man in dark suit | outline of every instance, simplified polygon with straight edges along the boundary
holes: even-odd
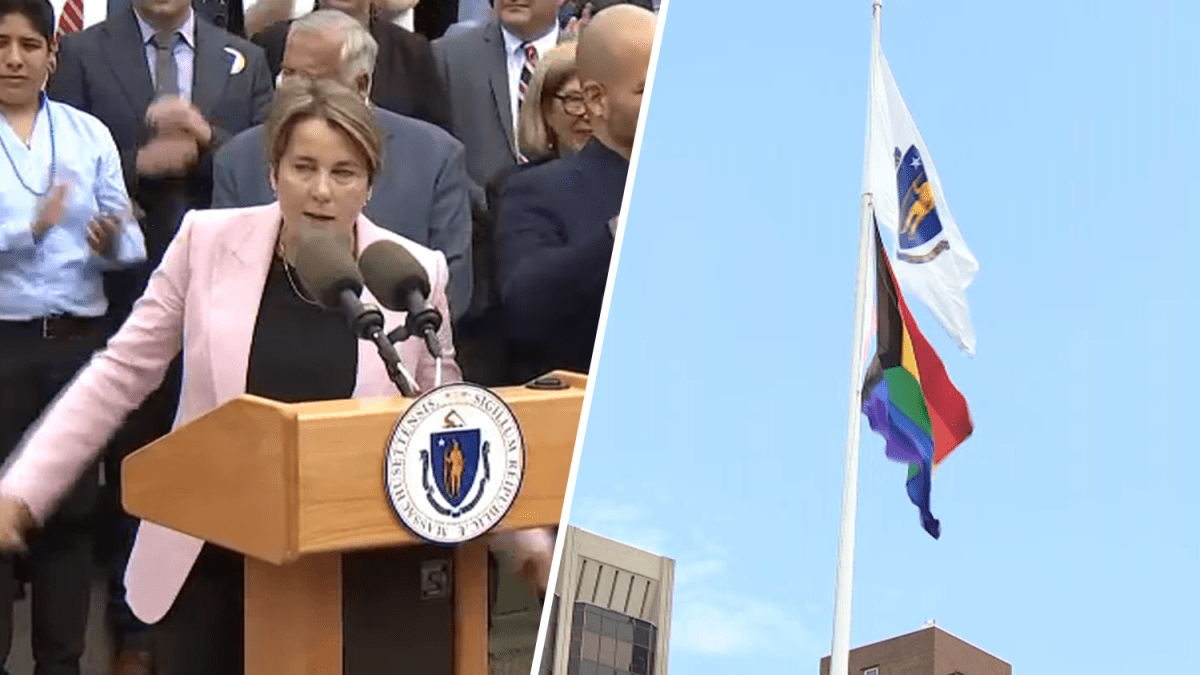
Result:
[[[450,105],[444,84],[436,66],[431,46],[427,38],[372,15],[372,0],[320,0],[317,4],[318,8],[342,11],[367,26],[378,47],[370,100],[383,109],[431,123],[449,131],[451,127]],[[290,20],[273,24],[251,39],[265,50],[272,74],[276,76],[280,73]]]
[[[97,116],[109,129],[119,149],[129,195],[141,209],[148,256],[147,265],[131,273],[110,274],[106,282],[112,331],[124,321],[188,209],[209,207],[212,198],[212,154],[234,134],[263,121],[274,89],[262,49],[213,25],[195,13],[187,0],[133,0],[132,5],[107,16],[106,20],[82,32],[64,36],[59,47],[57,69],[49,84],[49,96]],[[162,387],[133,414],[113,442],[105,465],[112,509],[119,513],[119,461],[124,455],[170,430],[178,397],[179,364],[170,370]],[[113,565],[111,618],[117,625],[118,641],[140,631],[123,609],[121,582],[123,559]],[[146,645],[132,644],[120,651],[114,674],[148,672]]]
[[[59,48],[58,67],[48,86],[51,97],[93,114],[106,124],[119,147],[131,197],[147,212],[144,224],[150,256],[161,255],[186,209],[208,207],[211,200],[211,157],[224,141],[248,127],[264,121],[274,87],[261,49],[220,29],[195,14],[187,0],[134,0],[134,8],[111,15],[104,21],[80,33],[65,35]],[[156,32],[176,42],[160,49],[154,46]],[[164,50],[174,58],[159,58]],[[158,82],[160,68],[167,76]]]
[[[560,34],[557,12],[563,0],[495,0],[494,19],[480,26],[445,36],[434,42],[434,53],[449,91],[453,121],[452,131],[466,146],[468,170],[474,183],[473,194],[474,205],[482,210],[486,208],[485,187],[498,173],[514,166],[518,160],[515,138],[515,122],[523,89],[522,83],[530,79],[538,57],[557,44]]]
[[[497,230],[497,271],[504,314],[526,378],[559,368],[588,373],[590,364],[636,130],[655,31],[655,14],[627,3],[601,11],[581,33],[577,53],[578,70],[595,136],[581,152],[515,174],[507,183],[501,199]]]
[[[469,196],[463,146],[448,133],[428,123],[375,107],[376,118],[386,135],[384,162],[364,212],[374,223],[446,255],[450,276],[448,295],[454,320],[466,310],[472,291]],[[286,71],[312,78],[336,79],[366,96],[371,87],[375,45],[366,28],[345,13],[326,10],[310,14],[292,23],[283,62]],[[258,125],[238,135],[223,147],[214,161],[214,207],[242,207],[272,203],[275,198],[269,179],[263,127]]]

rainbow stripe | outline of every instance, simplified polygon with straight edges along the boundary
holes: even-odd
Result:
[[[872,429],[885,438],[887,458],[910,465],[906,488],[910,499],[919,509],[923,528],[936,539],[940,536],[940,524],[929,509],[932,479],[935,468],[974,431],[965,398],[951,382],[940,359],[919,330],[899,290],[876,224],[875,233],[877,280],[877,350],[864,379],[862,409]]]

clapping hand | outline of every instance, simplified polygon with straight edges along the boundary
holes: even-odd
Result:
[[[53,186],[38,206],[35,220],[31,227],[34,238],[41,239],[49,229],[59,224],[64,214],[65,203],[70,191],[70,184],[60,183]]]
[[[191,136],[178,134],[176,135],[157,136],[139,150],[136,159],[137,173],[143,176],[160,176],[169,175],[182,176],[197,163],[199,152],[198,142]]]
[[[19,499],[5,495],[0,495],[0,552],[23,552],[26,547],[26,537],[28,533],[35,525],[35,520],[27,505]]]
[[[146,115],[146,122],[161,134],[182,133],[192,137],[200,147],[205,147],[212,141],[212,129],[198,109],[184,98],[176,96],[160,98],[149,106]]]
[[[592,5],[589,1],[583,8],[579,16],[570,19],[562,31],[563,35],[560,39],[560,41],[574,40],[578,39],[579,34],[591,19],[592,15]]]
[[[121,226],[120,218],[111,213],[102,213],[96,215],[88,225],[88,243],[93,252],[105,258],[113,259],[115,251],[114,244],[117,238],[117,234]]]

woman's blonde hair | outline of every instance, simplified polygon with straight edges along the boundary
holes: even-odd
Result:
[[[576,47],[574,41],[555,46],[540,57],[534,74],[525,94],[519,113],[518,130],[518,146],[521,152],[528,156],[560,152],[563,139],[556,139],[546,121],[544,111],[557,93],[568,81],[577,76]]]
[[[312,119],[321,119],[343,133],[361,154],[368,171],[369,180],[372,184],[382,165],[384,136],[369,105],[359,93],[333,80],[312,80],[301,77],[290,77],[281,83],[275,94],[265,129],[268,156],[272,173],[276,170],[290,143],[295,127],[302,122]]]

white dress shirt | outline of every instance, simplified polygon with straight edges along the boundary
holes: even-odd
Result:
[[[312,12],[315,8],[315,0],[292,0],[291,18],[296,19]],[[248,13],[253,6],[257,3],[257,0],[243,0],[243,12]]]
[[[526,57],[522,45],[525,43],[502,26],[501,28],[508,57],[507,64],[509,79],[510,105],[514,129],[518,126],[520,94],[519,89],[521,74],[525,65]],[[557,45],[559,37],[559,28],[556,20],[552,29],[547,33],[531,42],[537,50],[539,58],[552,48]]]
[[[415,32],[415,23],[414,8],[410,8],[398,13],[396,16],[392,18],[392,23],[405,29],[411,32]]]

